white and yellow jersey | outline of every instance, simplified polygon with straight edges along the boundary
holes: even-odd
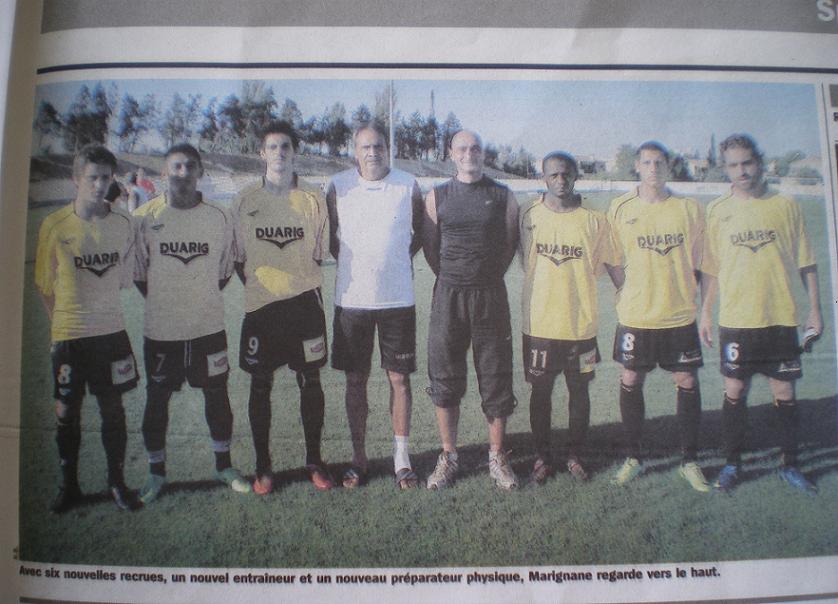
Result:
[[[625,326],[646,329],[672,328],[687,325],[695,321],[697,308],[697,285],[695,274],[700,265],[703,241],[704,219],[702,206],[693,199],[670,196],[663,201],[653,203],[640,198],[636,189],[613,200],[607,213],[619,265],[624,267],[626,277],[624,285],[617,298],[618,321]]]
[[[45,297],[54,299],[51,333],[52,341],[60,341],[115,333],[125,328],[119,290],[131,284],[134,263],[135,233],[130,215],[120,209],[112,207],[104,217],[85,220],[76,215],[72,203],[46,216],[40,227],[35,264],[35,285]]]
[[[167,205],[164,194],[139,207],[134,213],[138,220],[137,253],[135,280],[147,282],[147,294],[145,306],[145,337],[167,341],[192,339],[224,330],[224,311],[219,282],[230,278],[233,268],[233,221],[227,209],[203,200],[190,209],[178,209]]]
[[[705,250],[701,270],[718,278],[720,297],[719,323],[723,326],[737,328],[757,328],[777,325],[794,326],[798,324],[796,307],[792,293],[799,278],[799,269],[817,264],[806,233],[803,218],[798,204],[790,198],[770,192],[760,198],[743,199],[727,194],[713,201],[707,208],[707,228]]]
[[[582,207],[563,213],[556,212],[544,205],[543,196],[527,207],[520,215],[520,251],[525,273],[522,301],[522,332],[534,337],[564,340],[585,340],[596,336],[598,311],[597,302],[597,276],[602,274],[604,262],[613,266],[616,262],[605,214]]]
[[[319,263],[328,253],[328,214],[323,197],[319,191],[295,188],[283,195],[277,195],[267,190],[262,181],[249,186],[239,193],[233,203],[232,211],[236,229],[236,261],[244,264],[246,280],[245,287],[245,310],[250,313],[272,302],[291,298],[321,286],[322,278]]]

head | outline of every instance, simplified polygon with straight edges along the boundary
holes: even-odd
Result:
[[[136,173],[138,181],[139,180],[145,180],[146,177],[146,173],[144,169],[145,168],[139,167]]]
[[[545,156],[542,162],[542,170],[544,178],[549,194],[559,199],[572,199],[574,190],[575,182],[578,176],[578,165],[574,157],[566,152],[554,151]]]
[[[466,130],[460,130],[453,135],[450,144],[450,154],[456,167],[458,176],[467,176],[473,178],[479,178],[483,172],[484,152],[481,138],[476,133]]]
[[[750,195],[758,195],[764,184],[764,173],[763,154],[758,148],[755,141],[750,136],[743,134],[735,134],[728,137],[720,143],[720,153],[726,173],[735,190]]]
[[[164,163],[163,176],[167,179],[169,193],[176,198],[193,195],[197,190],[197,182],[203,175],[203,168],[199,152],[191,145],[184,143],[180,143],[169,148],[164,157]]]
[[[279,175],[293,172],[293,163],[299,144],[299,137],[289,122],[283,121],[272,121],[261,132],[261,142],[260,157],[266,162],[266,175]]]
[[[368,122],[358,126],[353,133],[354,152],[359,172],[365,180],[379,180],[385,177],[389,171],[389,155],[386,134],[381,127],[374,122]]]
[[[136,172],[131,172],[129,176],[129,184],[133,185],[137,185],[138,181],[138,173]]]
[[[73,163],[73,180],[77,189],[77,199],[87,203],[96,203],[104,201],[105,197],[112,182],[117,165],[117,161],[114,155],[106,148],[100,145],[87,145],[76,153]]]
[[[661,188],[665,185],[670,173],[670,153],[664,145],[656,141],[647,141],[640,145],[636,151],[635,164],[635,169],[639,175],[641,184],[656,188]]]

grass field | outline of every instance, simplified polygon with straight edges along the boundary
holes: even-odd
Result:
[[[804,377],[798,385],[803,431],[802,469],[820,486],[820,496],[808,499],[781,484],[774,472],[778,460],[770,419],[770,394],[764,380],[756,377],[749,401],[750,435],[744,484],[731,496],[696,494],[677,476],[678,454],[673,385],[665,371],[653,371],[646,383],[648,464],[645,476],[622,490],[608,482],[619,461],[618,366],[609,359],[615,319],[613,290],[606,278],[601,282],[599,343],[604,357],[592,386],[590,482],[578,486],[563,472],[543,486],[506,493],[491,487],[487,470],[485,421],[481,414],[473,374],[463,406],[460,434],[462,476],[454,488],[443,492],[398,492],[393,485],[386,380],[379,370],[371,377],[368,440],[372,477],[366,488],[315,493],[302,472],[303,448],[296,384],[288,370],[278,372],[273,399],[272,451],[280,489],[267,499],[235,494],[212,480],[214,467],[200,392],[186,388],[172,399],[168,443],[169,492],[156,503],[136,513],[120,513],[105,495],[105,465],[95,401],[88,398],[84,406],[80,481],[87,503],[60,517],[47,511],[59,480],[51,398],[48,324],[32,284],[35,233],[48,209],[30,210],[26,271],[21,415],[20,558],[45,562],[170,566],[303,567],[510,565],[666,562],[838,555],[838,440],[836,433],[836,366],[825,213],[822,199],[800,199],[821,267],[822,303],[826,325],[825,336],[804,362]],[[433,275],[419,255],[416,262],[419,371],[413,376],[414,410],[411,441],[414,463],[423,479],[432,470],[439,447],[432,406],[426,394],[426,335]],[[724,462],[719,452],[721,392],[717,349],[705,350],[705,367],[700,373],[704,404],[702,464],[712,479]],[[323,451],[337,473],[346,466],[352,454],[343,404],[343,375],[328,368],[322,374],[327,403]],[[512,461],[521,478],[526,477],[533,460],[529,434],[528,393],[520,367],[520,342],[515,344],[515,392],[520,404],[508,425]],[[248,377],[237,368],[230,376],[230,393],[235,416],[233,461],[244,473],[253,474],[254,459],[247,416]],[[147,472],[140,428],[145,395],[142,385],[125,397],[129,436],[126,472],[129,485],[140,487]],[[237,359],[243,292],[235,279],[225,291],[230,359]],[[136,291],[124,292],[127,327],[136,352],[142,352],[142,299]],[[554,394],[553,434],[556,444],[564,437],[567,423],[566,392],[560,380]],[[514,332],[518,332],[521,272],[516,263],[507,275]],[[334,272],[334,264],[323,269],[329,325]],[[603,193],[586,196],[586,205],[604,209],[609,198]]]

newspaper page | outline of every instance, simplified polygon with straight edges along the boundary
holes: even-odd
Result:
[[[838,443],[836,413],[836,212],[838,192],[838,3],[831,0],[701,2],[572,0],[560,3],[410,2],[296,3],[292,2],[49,0],[16,4],[2,163],[3,348],[0,442],[5,459],[2,601],[37,602],[426,601],[491,602],[838,601]],[[106,207],[100,187],[121,183]]]

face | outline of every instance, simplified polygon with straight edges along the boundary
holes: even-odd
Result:
[[[635,162],[635,169],[638,173],[640,178],[640,182],[649,186],[656,188],[661,187],[665,185],[669,175],[669,165],[665,155],[661,151],[654,149],[643,149]]]
[[[577,175],[573,165],[563,159],[555,158],[551,158],[546,161],[544,165],[544,179],[548,190],[554,197],[562,199],[572,195]]]
[[[481,140],[474,134],[467,131],[463,131],[454,136],[451,142],[451,155],[459,174],[482,174],[483,166],[484,155]]]
[[[266,136],[260,154],[261,158],[266,162],[266,171],[270,173],[283,174],[293,169],[293,162],[295,155],[292,139],[287,135],[282,133],[271,133]]]
[[[111,167],[105,164],[86,163],[80,174],[74,175],[73,179],[77,188],[77,198],[86,203],[100,203],[104,201],[107,192],[113,180],[113,172]]]
[[[728,148],[723,153],[724,167],[730,181],[735,189],[745,193],[752,193],[761,187],[762,183],[763,173],[762,164],[753,154],[752,150],[739,147]]]
[[[387,146],[383,136],[374,130],[366,129],[358,132],[355,141],[355,156],[361,176],[368,180],[379,180],[387,175],[389,170]]]
[[[197,184],[203,173],[202,167],[196,159],[183,153],[174,153],[166,159],[165,169],[165,173],[168,183],[169,191],[175,196],[189,195],[194,194],[197,189]]]
[[[137,179],[140,180],[144,180],[146,175],[144,169],[142,168],[138,168],[137,173]]]

